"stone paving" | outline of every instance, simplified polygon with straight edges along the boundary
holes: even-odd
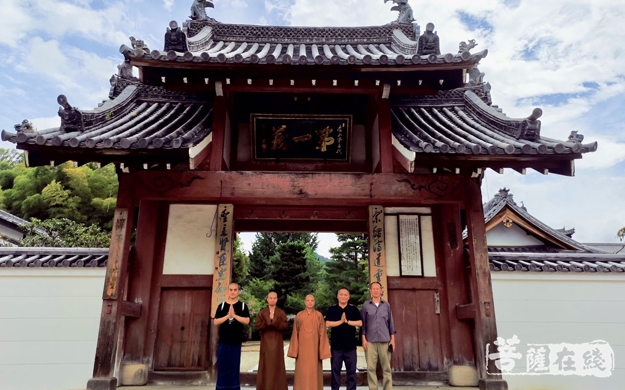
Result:
[[[258,370],[258,365],[260,342],[256,341],[251,342],[247,342],[242,346],[241,368],[241,372],[254,372]],[[366,370],[366,363],[363,347],[358,347],[357,352],[357,370]],[[284,352],[285,358],[285,367],[287,371],[295,371],[295,359],[286,356],[288,349],[289,343],[285,342]],[[323,362],[323,367],[324,371],[330,371],[330,359],[325,359]]]

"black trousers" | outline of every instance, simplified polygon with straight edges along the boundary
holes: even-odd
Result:
[[[339,390],[340,385],[341,373],[343,362],[345,363],[347,380],[346,383],[347,390],[356,390],[356,365],[357,357],[356,350],[337,350],[333,349],[331,359],[331,368],[332,372],[331,389],[334,390]]]

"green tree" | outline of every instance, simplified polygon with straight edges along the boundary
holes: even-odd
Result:
[[[276,252],[278,246],[283,243],[301,241],[314,251],[317,249],[318,243],[317,235],[312,233],[257,233],[255,242],[253,243],[251,252],[249,257],[250,261],[249,272],[249,279],[257,278],[264,279],[271,277],[270,263],[270,259]]]
[[[276,253],[270,258],[269,262],[271,273],[271,279],[274,280],[274,287],[279,296],[278,305],[290,312],[296,312],[297,308],[288,306],[288,296],[292,295],[295,296],[313,293],[316,289],[322,267],[313,250],[305,241],[288,241],[278,245],[276,249]]]
[[[241,243],[240,239],[236,239],[233,244],[233,261],[232,278],[232,282],[236,283],[240,285],[247,278],[249,271],[249,259],[247,255],[241,250]]]
[[[87,226],[64,218],[59,219],[55,218],[43,221],[33,218],[30,225],[24,226],[23,229],[26,235],[20,242],[21,246],[36,247],[75,247],[98,248],[107,248],[110,244],[110,233],[103,230],[99,227],[95,225],[91,225]]]
[[[340,246],[330,249],[332,260],[325,264],[324,280],[334,299],[339,288],[346,287],[350,292],[350,300],[352,304],[359,305],[363,303],[367,296],[368,286],[368,240],[366,234],[338,234],[337,236]]]
[[[115,206],[118,187],[118,182],[115,167],[111,164],[100,169],[91,163],[77,168],[70,162],[54,167],[45,166],[33,168],[26,168],[20,153],[13,151],[0,150],[0,166],[1,208],[17,216],[25,219],[36,218],[43,220],[50,218],[67,218],[73,221],[90,224],[96,224],[106,229],[110,229]]]
[[[23,153],[18,151],[14,149],[8,149],[0,148],[0,170],[8,169],[24,163]]]

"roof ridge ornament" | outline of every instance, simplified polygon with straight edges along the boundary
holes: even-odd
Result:
[[[584,139],[584,135],[580,134],[579,134],[577,130],[573,130],[568,137],[568,141],[571,142],[575,143],[579,143],[581,144]]]
[[[177,22],[173,20],[169,22],[169,26],[166,31],[164,39],[164,51],[168,53],[171,49],[176,52],[187,52],[187,41],[185,33],[178,26]]]
[[[415,22],[413,11],[411,7],[408,3],[408,0],[384,0],[385,4],[390,1],[398,5],[393,6],[390,11],[398,11],[399,13],[397,20],[393,23],[411,23]]]
[[[207,16],[206,12],[206,8],[211,7],[209,8],[214,8],[213,0],[194,0],[191,7],[191,15],[189,16],[191,20],[197,20],[201,21],[208,20],[215,20]]]
[[[14,125],[14,129],[15,129],[17,133],[33,133],[36,131],[35,130],[32,123],[26,119],[24,119],[21,123]]]
[[[57,98],[57,103],[61,106],[58,111],[58,114],[61,119],[61,124],[60,129],[67,133],[77,131],[84,132],[83,114],[76,107],[72,107],[69,103],[65,95],[59,95]]]

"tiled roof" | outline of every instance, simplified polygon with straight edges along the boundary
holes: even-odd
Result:
[[[101,267],[105,267],[108,259],[108,248],[35,248],[13,247],[0,247],[0,267]]]
[[[189,21],[186,26],[188,51],[184,53],[171,50],[167,51],[154,50],[144,54],[142,58],[163,61],[234,63],[290,65],[402,65],[465,64],[470,67],[488,54],[486,50],[472,55],[468,52],[424,55],[417,55],[418,38],[412,24],[400,23],[367,27],[303,27],[224,24],[209,20],[205,21]]]
[[[491,200],[484,205],[485,220],[486,224],[506,208],[517,214],[531,225],[566,245],[569,249],[549,245],[527,246],[488,246],[488,253],[491,271],[522,272],[575,272],[606,273],[610,272],[619,273],[625,272],[625,254],[617,254],[606,251],[602,246],[607,244],[598,244],[588,245],[577,242],[571,236],[575,229],[553,229],[531,215],[524,206],[520,206],[514,201],[513,196],[508,189],[501,189]]]
[[[599,273],[621,273],[625,272],[625,256],[614,254],[564,253],[525,253],[489,252],[490,271],[527,272],[576,272]]]
[[[591,152],[597,150],[597,143],[584,144],[571,140],[559,141],[540,136],[540,111],[535,112],[529,118],[509,118],[496,108],[488,104],[489,94],[483,91],[483,86],[471,88],[463,88],[442,92],[437,96],[429,96],[393,99],[392,104],[393,126],[393,135],[408,150],[417,154],[438,155],[492,155],[506,156],[533,155],[531,156],[577,154]]]
[[[125,86],[122,92],[113,99],[107,101],[94,110],[84,110],[72,109],[72,116],[80,120],[68,120],[61,114],[62,126],[38,131],[20,131],[16,132],[2,131],[2,140],[20,144],[42,145],[59,147],[109,149],[169,149],[188,148],[197,144],[210,134],[212,122],[212,107],[208,100],[189,94],[179,94],[168,92],[158,87],[151,87],[119,79]],[[61,95],[58,100],[60,105],[65,97]]]
[[[507,207],[531,224],[545,233],[569,246],[575,250],[584,253],[608,253],[608,252],[580,243],[570,237],[561,230],[552,228],[542,222],[530,214],[524,206],[520,206],[514,201],[513,196],[508,189],[501,189],[491,200],[484,205],[485,222],[487,225],[489,221],[500,213],[503,209]]]

